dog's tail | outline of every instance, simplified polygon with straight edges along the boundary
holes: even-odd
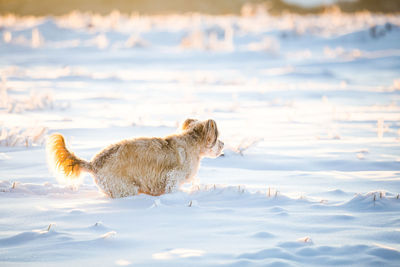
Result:
[[[47,156],[48,162],[53,171],[55,172],[57,179],[61,182],[69,184],[79,184],[82,171],[90,172],[94,171],[92,164],[89,162],[79,158],[73,153],[69,151],[66,147],[65,141],[63,136],[59,133],[55,133],[48,137],[46,147]]]

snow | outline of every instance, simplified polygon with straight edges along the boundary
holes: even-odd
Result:
[[[333,265],[376,266],[398,266],[400,262],[400,111],[399,102],[400,16],[367,13],[345,14],[334,12],[318,15],[303,16],[287,14],[274,18],[263,12],[252,16],[214,16],[194,14],[159,16],[123,15],[116,11],[106,16],[76,12],[59,17],[21,17],[10,15],[0,17],[0,77],[0,266],[155,266],[326,266]],[[62,133],[72,151],[82,158],[89,159],[102,148],[121,139],[139,136],[164,136],[175,132],[179,124],[188,117],[216,120],[225,146],[224,156],[214,159],[204,159],[195,182],[185,185],[177,192],[157,197],[142,195],[112,200],[100,193],[89,175],[84,176],[80,188],[59,184],[47,168],[44,146],[46,136],[54,132]]]

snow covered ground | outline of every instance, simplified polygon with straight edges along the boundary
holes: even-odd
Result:
[[[334,12],[316,16],[285,15],[281,17],[271,17],[261,12],[251,16],[172,15],[168,16],[124,16],[116,12],[103,16],[75,12],[61,17],[17,17],[10,15],[0,17],[0,215],[0,266],[7,266],[300,266],[400,266],[400,15],[347,14]],[[109,199],[100,193],[88,174],[79,189],[59,184],[47,168],[43,143],[47,135],[56,131],[64,134],[71,149],[79,156],[89,159],[104,146],[121,139],[139,136],[162,136],[175,132],[178,125],[187,117],[216,120],[226,147],[224,157],[203,160],[196,183],[187,185],[178,192],[157,197],[142,195],[120,199]]]

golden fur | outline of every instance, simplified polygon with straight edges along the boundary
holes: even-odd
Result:
[[[183,183],[191,180],[196,174],[202,157],[217,157],[222,153],[223,143],[218,138],[218,129],[214,120],[200,121],[188,118],[182,125],[180,133],[161,138],[139,138],[123,140],[102,150],[89,162],[79,158],[67,149],[63,136],[57,133],[50,136],[48,140],[46,149],[48,153],[49,161],[58,172],[68,181],[77,180],[82,172],[88,172],[92,174],[97,185],[104,193],[113,198],[122,197],[143,193],[156,196],[173,191]]]

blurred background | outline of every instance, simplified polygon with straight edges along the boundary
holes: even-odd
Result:
[[[66,1],[60,0],[0,0],[0,9],[1,13],[13,13],[21,15],[34,15],[38,16],[49,15],[61,15],[75,10],[86,11],[90,11],[102,14],[107,14],[114,10],[118,10],[122,13],[128,13],[137,12],[141,14],[164,14],[188,12],[197,12],[216,15],[227,14],[240,14],[244,4],[257,4],[265,6],[270,14],[280,14],[283,12],[292,12],[304,14],[309,13],[319,13],[324,11],[327,7],[336,6],[346,12],[353,12],[366,10],[374,12],[396,12],[400,11],[400,2],[396,0],[382,0],[378,1],[374,0],[194,0],[190,1],[180,0],[172,0],[168,1],[158,0],[85,0],[87,1],[73,0]]]

